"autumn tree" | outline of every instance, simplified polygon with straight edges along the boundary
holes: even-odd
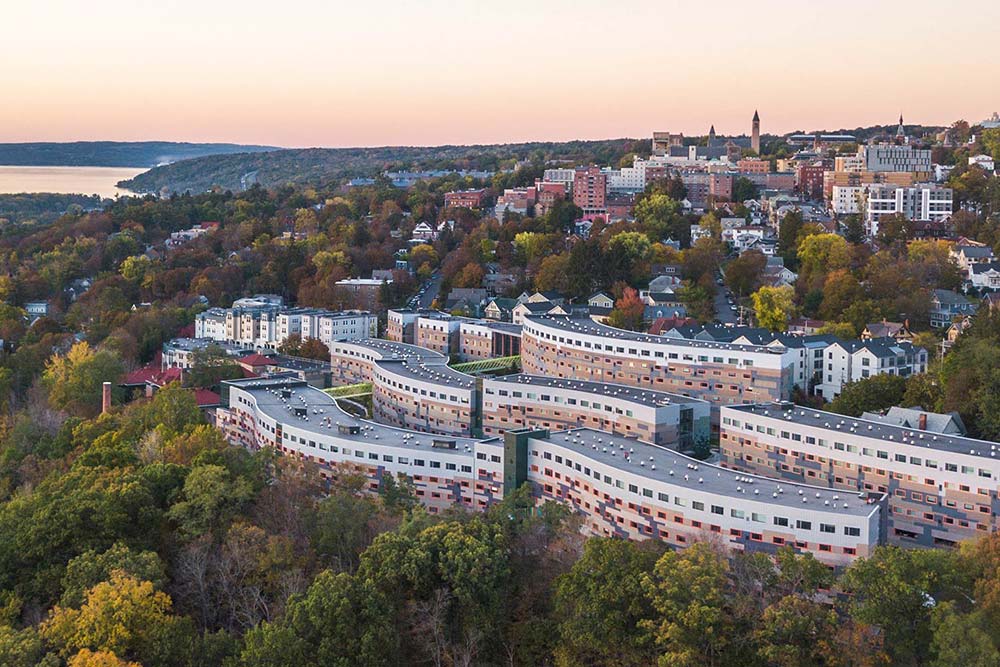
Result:
[[[729,262],[725,267],[725,281],[727,286],[740,297],[746,296],[759,288],[767,262],[766,256],[758,251],[750,251],[744,253],[737,258]]]
[[[116,384],[124,369],[121,361],[115,353],[105,350],[95,350],[86,342],[75,343],[66,354],[53,357],[46,366],[42,379],[49,392],[49,399],[54,406],[78,415],[89,416],[95,415],[100,411],[102,400],[102,384],[106,381]]]
[[[641,329],[644,316],[645,305],[634,288],[626,287],[623,292],[621,297],[615,302],[615,306],[608,318],[608,323],[614,327],[636,331]]]
[[[84,650],[111,653],[120,658],[139,662],[152,667],[173,665],[184,658],[189,645],[186,639],[192,630],[189,624],[180,618],[172,615],[172,602],[166,594],[156,590],[151,582],[144,582],[117,571],[109,581],[98,584],[87,592],[85,601],[80,608],[55,607],[41,627],[42,636],[68,658]]]
[[[784,331],[787,327],[788,320],[792,317],[795,310],[794,303],[794,289],[788,286],[776,287],[764,286],[751,295],[755,314],[759,326],[763,327],[775,332]]]

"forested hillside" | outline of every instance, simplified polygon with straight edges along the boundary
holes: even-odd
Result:
[[[499,145],[421,147],[321,148],[283,150],[266,153],[211,156],[158,167],[122,182],[120,186],[136,192],[182,191],[203,192],[214,187],[239,191],[245,184],[243,176],[252,175],[253,181],[266,187],[290,184],[315,184],[341,178],[378,175],[387,169],[469,169],[498,170],[512,167],[517,160],[566,160],[571,167],[581,161],[593,160],[600,164],[615,163],[627,152],[649,152],[649,142],[645,140],[616,139],[602,141],[542,142]]]
[[[0,143],[0,165],[31,166],[94,166],[117,167],[151,167],[161,164],[210,155],[239,152],[245,153],[274,150],[274,147],[232,144],[171,142],[149,141],[145,142],[83,141],[70,142]]]

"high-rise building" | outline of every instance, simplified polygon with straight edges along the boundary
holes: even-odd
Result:
[[[759,155],[760,153],[760,121],[758,113],[756,109],[752,121],[751,149]]]
[[[599,167],[585,167],[575,169],[573,188],[573,203],[582,209],[585,215],[602,214],[606,212],[606,199],[607,175],[603,173]]]

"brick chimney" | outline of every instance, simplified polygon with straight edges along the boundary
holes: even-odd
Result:
[[[112,400],[112,383],[105,381],[102,386],[102,413],[110,412]]]
[[[919,430],[927,430],[927,414],[922,412],[919,416],[918,425]]]

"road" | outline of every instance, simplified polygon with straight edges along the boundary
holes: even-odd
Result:
[[[412,308],[429,308],[437,296],[440,290],[442,279],[440,273],[436,272],[431,278],[420,287],[424,290],[423,294],[419,294],[412,297],[408,304]]]
[[[731,310],[728,298],[732,296],[728,288],[724,285],[718,287],[715,299],[715,307],[716,319],[725,324],[736,324],[738,321],[738,312]]]

